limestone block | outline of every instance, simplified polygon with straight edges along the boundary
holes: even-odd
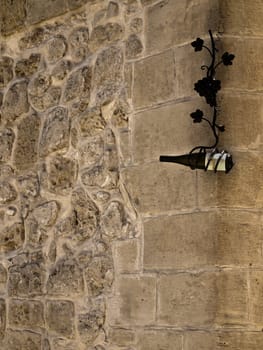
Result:
[[[185,350],[191,350],[195,348],[205,350],[220,350],[225,347],[230,350],[245,350],[249,349],[253,350],[257,350],[261,348],[263,343],[263,338],[261,332],[234,332],[219,332],[215,333],[207,332],[187,332],[185,336],[185,340],[184,342],[185,346]]]
[[[78,344],[76,342],[67,340],[62,338],[54,338],[52,341],[52,345],[54,349],[59,350],[73,350],[77,349]]]
[[[91,84],[92,72],[90,67],[86,66],[83,67],[78,69],[72,72],[68,78],[65,86],[64,95],[64,102],[68,102],[75,99],[76,98],[85,98],[85,100],[89,100],[90,94]]]
[[[6,304],[4,299],[0,299],[0,340],[2,340],[3,339],[5,335],[6,321]]]
[[[2,115],[3,119],[10,120],[14,120],[18,117],[25,113],[29,110],[29,106],[27,92],[27,82],[22,80],[21,81],[14,83],[9,89],[4,97],[4,99],[2,109]]]
[[[189,153],[191,149],[197,145],[203,144],[208,145],[214,142],[213,136],[207,123],[194,124],[189,114],[201,107],[205,113],[208,109],[202,107],[202,102],[197,99],[191,102],[175,103],[150,110],[144,111],[135,115],[133,119],[132,140],[134,159],[135,162],[144,162],[150,160],[159,160],[160,154],[169,155]],[[181,169],[181,165],[174,165],[174,169]]]
[[[48,294],[59,295],[72,295],[79,294],[83,292],[84,284],[82,272],[76,261],[72,259],[61,258],[55,265],[50,272],[47,283],[47,290]]]
[[[8,83],[12,80],[13,76],[13,59],[9,57],[5,56],[2,56],[0,60],[0,88],[6,87]]]
[[[224,88],[229,88],[233,89],[242,90],[262,91],[262,85],[263,73],[261,69],[262,65],[262,57],[261,53],[263,49],[263,44],[261,39],[249,38],[245,40],[243,38],[227,39],[225,37],[223,49],[236,55],[232,66],[224,67],[226,66],[221,66],[218,70],[218,74],[220,77]]]
[[[0,182],[0,204],[7,204],[15,200],[17,196],[17,193],[14,187],[9,183],[5,181],[4,182]]]
[[[66,40],[64,36],[60,35],[59,36],[55,36],[47,42],[46,46],[47,54],[47,59],[50,63],[54,63],[63,58],[64,55],[66,54],[67,48]]]
[[[261,19],[263,15],[263,5],[261,1],[257,0],[252,3],[244,0],[237,1],[233,0],[228,1],[224,0],[220,2],[220,13],[222,20],[221,20],[224,32],[225,33],[236,34],[240,35],[241,33],[244,35],[261,35],[263,31],[263,27]]]
[[[159,350],[163,349],[172,350],[181,350],[182,348],[182,335],[173,331],[165,330],[163,331],[144,331],[144,332],[140,334],[138,344],[138,350]]]
[[[124,29],[120,24],[116,23],[111,23],[111,22],[104,25],[102,25],[96,26],[93,30],[91,34],[90,41],[90,47],[93,52],[111,43],[114,43],[123,38],[124,33]]]
[[[19,331],[7,330],[5,344],[6,345],[5,349],[12,350],[24,349],[33,350],[37,350],[41,349],[41,334],[36,333],[29,331]]]
[[[14,151],[14,163],[17,169],[22,170],[31,169],[34,164],[35,164],[37,160],[38,150],[38,143],[40,124],[40,117],[36,114],[30,114],[21,120],[18,125],[17,130],[17,138]]]
[[[74,59],[78,60],[76,61],[81,61],[90,54],[89,45],[88,47],[89,41],[89,31],[87,27],[78,27],[72,31],[69,37],[69,45],[71,53]]]
[[[8,35],[19,29],[23,27],[26,16],[25,5],[25,0],[22,0],[17,2],[7,1],[1,0],[0,5],[1,3],[0,23],[1,21],[1,34],[6,35]],[[12,13],[13,15],[12,16],[8,15],[8,14]]]
[[[173,51],[170,50],[163,53],[139,61],[134,64],[134,76],[133,97],[133,101],[136,108],[149,106],[157,103],[171,99],[174,95],[175,90],[174,87],[175,74],[174,63],[174,56]]]
[[[51,158],[48,165],[48,189],[52,192],[65,194],[68,193],[73,186],[76,178],[77,173],[77,169],[76,162],[72,159],[71,159],[58,155]]]
[[[202,213],[194,213],[157,218],[144,222],[144,269],[180,269],[199,268],[212,265],[216,262],[215,259],[215,234],[216,230],[215,225],[215,214],[212,212],[206,212]]]
[[[114,244],[115,256],[115,270],[121,273],[130,272],[130,273],[138,271],[140,266],[140,260],[139,262],[140,254],[140,248],[138,240],[124,240],[126,241],[121,241],[117,242]]]
[[[227,147],[235,147],[245,149],[262,149],[263,145],[263,139],[260,131],[263,126],[262,115],[261,111],[262,107],[262,102],[260,96],[246,93],[245,96],[238,94],[232,95],[226,93],[221,95],[220,101],[220,105],[222,117],[222,121],[225,126],[226,132],[222,133],[220,137],[220,142]],[[249,118],[249,122],[246,121],[249,115],[254,117]]]
[[[234,158],[235,165],[231,171],[231,176],[225,176],[225,174],[218,174],[218,205],[229,207],[261,208],[263,199],[261,180],[260,176],[255,176],[255,174],[260,174],[263,169],[263,163],[259,153],[248,152],[244,153],[235,151]]]
[[[67,338],[71,338],[74,333],[74,305],[71,301],[63,300],[56,301],[54,300],[49,300],[46,304],[47,309],[46,314],[46,319],[47,325],[50,331]]]
[[[93,83],[94,87],[97,92],[97,99],[103,102],[110,99],[119,89],[121,85],[123,78],[122,68],[123,66],[123,54],[121,49],[115,46],[111,46],[100,53],[97,58],[94,69],[94,79]]]
[[[28,174],[21,176],[18,177],[18,182],[19,190],[22,195],[27,198],[34,197],[38,196],[40,188],[39,187],[39,180],[37,174],[33,173],[28,173]]]
[[[26,59],[22,59],[18,61],[17,62],[15,66],[15,72],[16,76],[20,78],[24,77],[28,77],[34,75],[32,74],[36,73],[40,65],[41,55],[39,54],[32,54]]]
[[[192,170],[182,167],[175,167],[174,164],[155,163],[141,165],[137,167],[131,167],[122,171],[122,175],[128,191],[133,201],[141,214],[154,214],[177,209],[188,208],[194,208],[196,204],[195,174]]]
[[[39,152],[41,156],[45,156],[52,152],[62,149],[66,149],[69,145],[69,140],[70,122],[66,107],[55,107],[54,109],[50,110],[47,114],[42,131],[40,139],[40,152]]]
[[[48,0],[44,2],[40,0],[29,0],[26,7],[27,13],[27,22],[30,24],[38,23],[39,22],[59,15],[67,11],[66,1],[64,0]]]
[[[94,257],[85,272],[85,278],[88,290],[90,296],[95,297],[103,293],[105,294],[110,291],[111,286],[113,281],[113,263],[111,258],[104,256],[100,256],[98,257]]]
[[[146,9],[146,47],[149,52],[154,51],[159,51],[163,49],[168,48],[177,44],[192,40],[196,35],[201,36],[205,33],[207,33],[208,27],[215,31],[217,22],[218,6],[217,1],[213,0],[199,0],[191,1],[183,0],[175,4],[174,0],[164,0],[156,3]]]
[[[69,9],[74,9],[79,7],[87,3],[94,1],[95,0],[66,0],[68,5]]]
[[[212,207],[216,207],[218,202],[217,197],[218,189],[217,185],[218,181],[217,176],[218,175],[213,172],[211,172],[197,171],[197,192],[198,206],[201,210],[203,208],[207,208],[211,209]]]
[[[188,96],[199,96],[194,89],[194,84],[206,74],[206,72],[201,70],[201,66],[204,65],[210,64],[211,58],[207,50],[203,49],[203,50],[196,53],[190,43],[185,44],[187,45],[180,46],[175,48],[175,65],[176,75],[175,79],[176,91],[176,96],[182,98]],[[210,46],[209,40],[211,39],[202,36],[203,40]],[[199,105],[204,104],[204,100],[199,97]],[[199,33],[196,32],[195,36],[199,36]],[[211,115],[211,109],[208,109]]]
[[[9,303],[9,324],[14,327],[29,327],[34,328],[43,326],[44,322],[44,308],[42,302],[38,301],[31,300],[11,299]]]
[[[135,332],[131,330],[120,328],[111,328],[109,331],[109,340],[110,342],[119,346],[125,346],[130,345],[135,343]]]
[[[238,211],[232,210],[221,210],[217,215],[217,219],[215,223],[213,235],[215,233],[216,241],[216,258],[217,264],[224,265],[244,265],[242,266],[262,265],[262,247],[261,224],[260,214],[249,211],[242,210]]]
[[[130,59],[133,58],[135,58],[141,54],[143,50],[143,46],[141,41],[137,35],[135,34],[131,34],[128,38],[126,42],[126,47],[125,45],[126,53],[126,57]]]
[[[117,282],[118,295],[110,302],[108,315],[110,318],[110,325],[133,325],[137,326],[142,325],[149,325],[153,323],[155,319],[156,288],[156,281],[154,277],[149,277],[146,276],[142,277],[121,277]]]
[[[4,294],[6,290],[7,274],[7,272],[5,268],[1,263],[0,265],[0,294]]]
[[[0,251],[5,253],[6,252],[14,251],[15,250],[21,248],[24,242],[25,236],[25,232],[23,223],[19,222],[18,222],[3,229],[1,233],[0,242]]]
[[[195,274],[181,273],[182,274],[175,275],[161,276],[159,281],[158,296],[158,305],[159,305],[157,313],[158,324],[163,325],[170,325],[183,327],[188,326],[194,327],[199,326],[207,326],[212,324],[215,316],[216,308],[215,275],[208,273]]]
[[[226,270],[219,273],[216,280],[216,289],[218,292],[216,298],[217,307],[216,310],[216,317],[215,322],[223,326],[234,326],[232,325],[241,326],[246,326],[248,322],[248,287],[247,274],[246,272],[231,270]]]
[[[260,327],[262,327],[263,321],[262,311],[263,309],[262,295],[263,291],[263,282],[262,275],[263,277],[262,271],[251,271],[249,275],[250,281],[250,303],[251,307],[250,311],[251,319],[252,323],[259,326]],[[263,340],[262,338],[262,342],[263,344]]]

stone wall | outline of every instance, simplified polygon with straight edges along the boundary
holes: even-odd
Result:
[[[0,102],[1,106],[0,145],[0,348],[6,350],[202,350],[228,349],[235,350],[258,350],[263,346],[262,319],[262,194],[260,174],[262,91],[261,49],[263,29],[261,20],[263,7],[260,1],[176,0],[26,0],[17,1],[0,0],[1,12]],[[206,140],[210,142],[210,131],[203,124],[193,125],[189,113],[198,108],[205,109],[204,102],[193,92],[193,84],[201,75],[200,66],[208,62],[205,53],[195,53],[190,44],[197,36],[208,38],[207,29],[215,31],[220,48],[237,54],[233,66],[219,72],[224,88],[220,96],[221,119],[227,128],[221,139],[222,145],[233,154],[236,165],[229,175],[205,173],[158,161],[160,154],[182,154]]]

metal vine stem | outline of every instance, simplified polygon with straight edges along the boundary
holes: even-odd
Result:
[[[224,132],[224,125],[217,125],[217,114],[218,110],[217,99],[217,93],[221,88],[221,81],[215,79],[216,74],[216,70],[219,65],[224,64],[225,66],[232,65],[232,61],[235,56],[226,52],[222,56],[220,61],[216,64],[216,54],[218,50],[215,45],[215,42],[211,30],[209,30],[209,33],[211,41],[211,49],[204,45],[204,41],[202,39],[198,38],[190,44],[195,48],[195,51],[201,51],[203,48],[207,50],[211,57],[211,62],[209,66],[205,65],[201,67],[202,70],[206,70],[206,75],[203,79],[199,80],[195,83],[195,89],[199,95],[205,97],[206,101],[213,109],[212,121],[206,118],[201,110],[196,110],[195,112],[191,113],[194,123],[199,123],[203,120],[208,123],[212,130],[215,140],[214,144],[210,146],[199,146],[195,147],[190,151],[189,155],[198,150],[201,153],[205,153],[207,149],[215,150],[219,141],[219,132]]]

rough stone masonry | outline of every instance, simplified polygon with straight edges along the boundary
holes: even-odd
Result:
[[[219,350],[259,350],[263,348],[262,179],[262,91],[263,1],[224,0],[0,0],[0,248],[0,349],[7,350]],[[189,113],[202,106],[202,100],[194,94],[193,84],[201,75],[200,66],[208,62],[205,53],[195,54],[189,44],[198,36],[208,39],[208,28],[214,31],[221,47],[236,54],[234,68],[221,74],[223,90],[220,97],[221,117],[227,131],[222,138],[222,145],[234,154],[237,164],[229,175],[197,172],[158,162],[159,154],[183,154],[205,140],[210,141],[209,130],[203,125],[192,125]]]

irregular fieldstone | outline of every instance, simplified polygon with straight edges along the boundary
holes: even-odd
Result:
[[[24,242],[25,236],[25,232],[23,223],[19,222],[21,223],[16,223],[2,230],[0,240],[0,251],[3,252],[9,252],[21,248]]]
[[[45,271],[42,265],[42,261],[37,257],[29,257],[21,260],[23,261],[14,262],[14,265],[9,268],[8,292],[10,296],[24,296],[26,297],[31,296],[42,295],[43,294],[43,290],[45,278]]]
[[[85,142],[85,143],[79,145],[79,149],[80,159],[81,160],[80,164],[85,164],[85,166],[89,166],[91,165],[98,164],[100,160],[102,157],[104,149],[104,144],[102,139],[100,138],[94,140]]]
[[[7,120],[14,120],[18,117],[27,112],[28,112],[29,108],[28,98],[27,93],[27,81],[23,81],[17,82],[12,85],[7,92],[5,96],[2,108],[2,117]]]
[[[69,37],[69,44],[72,56],[78,61],[80,61],[87,57],[90,52],[88,45],[89,41],[89,31],[87,27],[82,27],[78,28],[75,28],[71,33]]]
[[[29,77],[36,73],[38,69],[40,64],[41,56],[40,54],[31,54],[28,59],[23,59],[18,61],[15,66],[15,72],[16,76],[20,78],[23,77]]]
[[[88,239],[94,235],[97,231],[99,223],[99,209],[90,197],[86,195],[85,191],[81,188],[77,188],[72,194],[71,202],[72,204],[75,225],[74,226],[75,230],[74,235],[72,238],[78,242],[82,242]]]
[[[55,222],[57,218],[59,210],[59,204],[54,200],[50,201],[42,204],[33,209],[32,215],[38,224],[40,226],[49,227],[47,226],[52,226]]]
[[[90,295],[94,297],[99,295],[103,293],[106,293],[110,291],[113,280],[113,264],[112,259],[106,256],[100,256],[92,259],[90,264],[85,271],[85,279],[87,284],[88,290]]]
[[[27,116],[21,120],[17,127],[17,139],[14,151],[14,163],[17,169],[22,170],[31,169],[37,160],[38,150],[38,143],[40,127],[40,117],[36,114],[32,114]]]
[[[47,325],[50,331],[67,338],[72,338],[74,331],[74,314],[75,314],[73,302],[64,300],[55,301],[51,300],[47,302],[47,310],[46,317]]]
[[[63,60],[59,62],[58,62],[56,66],[54,68],[52,72],[52,76],[56,79],[58,80],[62,80],[66,77],[70,70],[71,70],[72,66],[71,62],[67,60]]]
[[[69,9],[74,9],[79,7],[87,3],[87,2],[91,2],[93,1],[94,3],[94,0],[67,0],[67,2]]]
[[[132,33],[137,34],[141,33],[143,29],[143,22],[142,18],[134,18],[133,20],[132,18],[130,25],[130,29]]]
[[[91,85],[92,71],[90,67],[86,66],[85,66],[71,73],[66,83],[64,94],[64,102],[68,102],[75,99],[76,98],[84,98],[88,100],[90,96]]]
[[[108,99],[114,95],[119,89],[121,85],[123,78],[122,70],[123,62],[123,55],[122,50],[118,48],[113,46],[101,52],[98,56],[95,64],[94,71],[94,85],[97,91],[97,96],[100,100],[104,101]]]
[[[105,320],[105,307],[102,302],[98,302],[90,306],[88,312],[80,314],[78,317],[78,323],[77,325],[79,334],[82,341],[83,342],[87,345],[92,345],[95,339],[96,339],[103,327]]]
[[[78,344],[76,342],[60,338],[56,338],[52,340],[53,349],[60,350],[76,350],[78,348]]]
[[[48,187],[51,192],[59,193],[61,194],[68,193],[73,186],[76,178],[77,172],[77,166],[75,161],[71,159],[58,155],[50,159],[48,166]]]
[[[40,140],[40,155],[45,156],[52,152],[56,151],[60,149],[66,149],[69,145],[69,137],[70,123],[67,111],[67,109],[63,107],[56,107],[48,112],[43,128],[42,133]]]
[[[57,86],[52,86],[41,96],[37,96],[29,95],[29,97],[30,103],[35,110],[42,112],[51,107],[58,105],[60,100],[61,94],[61,88]]]
[[[7,276],[7,272],[5,268],[1,263],[0,266],[0,294],[1,294],[5,293],[6,289]]]
[[[0,33],[4,35],[8,35],[19,29],[23,27],[26,16],[25,4],[25,0],[15,2],[11,1],[1,1],[0,23],[1,23]]]
[[[46,45],[47,55],[47,59],[50,63],[54,63],[63,58],[63,57],[66,53],[67,49],[66,38],[61,35],[57,36],[56,36],[49,40]]]
[[[28,91],[30,95],[35,96],[43,96],[44,94],[48,89],[51,86],[52,80],[50,75],[45,73],[39,73],[38,75],[31,80],[28,86]]]
[[[117,16],[119,13],[119,7],[118,3],[111,1],[110,1],[108,5],[107,12],[107,18],[109,18]]]
[[[0,299],[0,340],[2,340],[3,339],[5,335],[6,321],[6,304],[4,299]]]
[[[122,26],[120,24],[116,23],[108,23],[105,25],[100,25],[94,28],[91,34],[90,43],[90,47],[92,51],[96,51],[98,49],[111,43],[114,43],[119,40],[123,38],[124,34],[124,30]]]
[[[50,37],[50,35],[45,28],[41,27],[36,27],[30,31],[23,37],[21,38],[19,42],[19,46],[21,50],[28,49],[36,47],[40,45],[46,40]]]
[[[28,174],[23,176],[18,177],[18,180],[19,190],[22,195],[27,198],[34,197],[38,196],[40,188],[39,184],[39,180],[37,174],[31,173]]]
[[[114,201],[109,204],[109,205],[106,210],[103,214],[101,219],[102,221],[102,225],[105,231],[106,235],[107,235],[113,238],[115,237],[119,237],[119,239],[122,235],[123,230],[127,224],[127,219],[124,207],[123,206],[120,202]]]
[[[43,346],[43,350],[51,350],[51,347],[50,343],[48,339],[44,339]]]
[[[10,158],[12,150],[12,148],[15,136],[13,131],[9,128],[5,128],[7,129],[0,130],[0,161],[8,161]]]
[[[64,295],[79,294],[83,292],[84,286],[82,271],[79,266],[76,260],[70,259],[65,259],[63,258],[58,261],[54,267],[50,272],[49,277],[47,283],[47,290],[48,294],[60,295]]]
[[[5,56],[3,56],[0,60],[0,88],[2,88],[4,87],[12,80],[13,76],[13,59],[9,57]]]
[[[2,106],[3,100],[3,94],[4,93],[0,92],[0,108]]]
[[[93,109],[89,109],[80,115],[78,119],[78,122],[80,126],[80,130],[83,136],[87,136],[91,137],[92,136],[96,136],[100,135],[105,128],[106,124],[106,123],[100,112],[101,111],[96,108]]]
[[[12,350],[37,350],[41,349],[41,334],[33,333],[35,332],[23,330],[24,331],[18,331],[8,330],[6,335],[6,339],[5,343],[6,345],[5,349]]]
[[[43,326],[44,322],[44,309],[43,305],[41,301],[15,299],[11,299],[9,303],[9,322],[11,326],[16,327],[28,327],[32,328],[39,327]]]
[[[3,163],[1,164],[0,162],[0,179],[5,181],[6,180],[10,179],[10,178],[14,177],[14,169],[9,165]]]
[[[27,245],[34,248],[39,248],[43,246],[46,242],[48,238],[48,233],[45,226],[41,225],[38,225],[38,222],[31,216],[27,217],[26,216],[25,224],[25,228],[27,240]]]
[[[56,259],[57,255],[57,248],[55,240],[54,242],[53,240],[50,244],[49,248],[48,257],[50,261],[54,263]]]
[[[122,128],[128,127],[128,120],[129,120],[128,116],[130,112],[130,107],[127,102],[121,99],[116,102],[111,119],[112,123],[115,127]]]
[[[134,58],[138,56],[143,50],[143,46],[141,41],[136,34],[133,34],[129,36],[127,41],[126,42],[125,46],[126,50],[126,54],[127,58]]]
[[[17,196],[17,193],[15,189],[11,184],[6,181],[2,182],[0,182],[0,204],[6,204],[11,202],[15,200]]]
[[[116,187],[118,183],[119,177],[119,173],[117,169],[109,169],[104,165],[96,165],[92,167],[84,170],[81,176],[82,183],[86,186],[94,187],[100,187],[106,189],[112,189]]]

